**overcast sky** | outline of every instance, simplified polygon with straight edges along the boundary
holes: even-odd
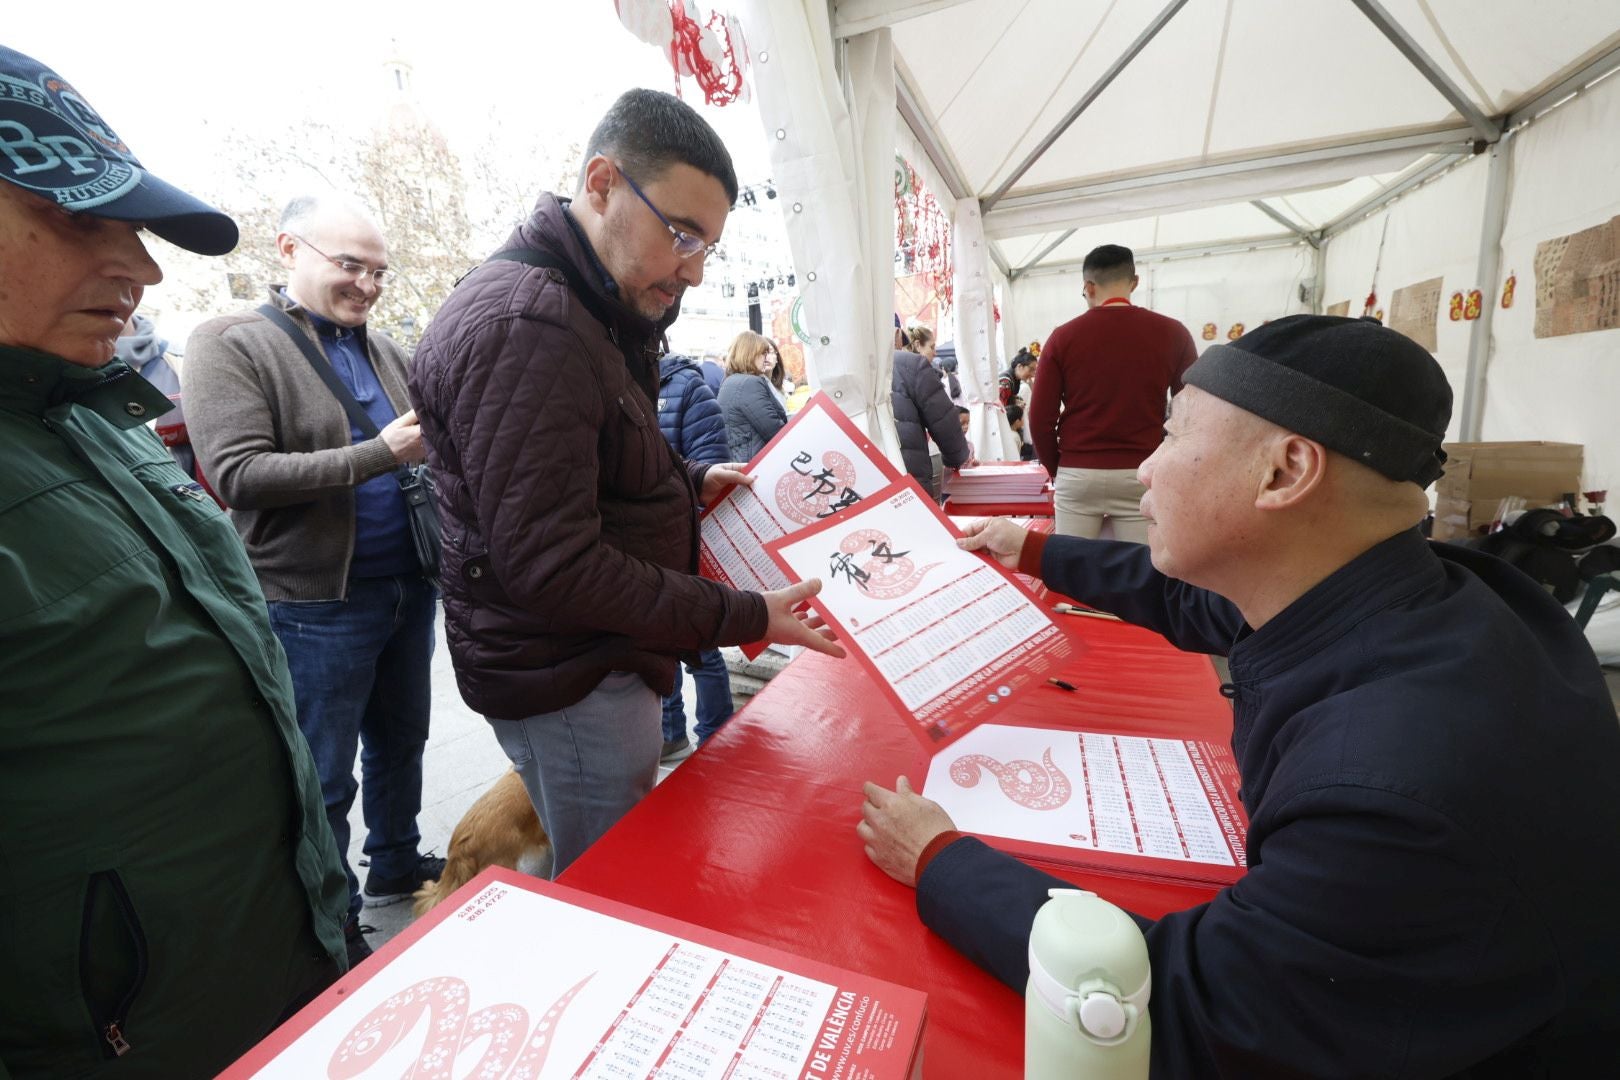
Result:
[[[309,116],[339,129],[366,130],[376,123],[386,98],[385,60],[396,54],[412,65],[417,99],[460,153],[488,146],[492,129],[501,141],[583,141],[611,100],[633,85],[672,90],[675,82],[667,57],[633,37],[617,20],[613,0],[414,0],[353,6],[326,0],[123,0],[85,0],[68,8],[7,0],[0,41],[41,61],[76,86],[152,172],[180,186],[211,190],[229,178],[230,137],[238,131],[278,131]],[[684,82],[685,99],[701,108],[727,142],[744,184],[766,179],[770,168],[756,110],[746,104],[711,110],[691,79]]]

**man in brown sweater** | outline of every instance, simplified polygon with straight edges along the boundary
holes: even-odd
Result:
[[[1087,312],[1054,330],[1041,354],[1040,370],[1026,418],[1038,459],[1055,478],[1056,532],[1095,539],[1105,520],[1111,520],[1115,538],[1146,543],[1147,525],[1138,504],[1145,490],[1136,478],[1136,469],[1159,445],[1169,394],[1181,390],[1183,373],[1197,357],[1191,337],[1181,323],[1130,303],[1138,282],[1131,250],[1117,245],[1104,245],[1090,252],[1082,265]]]
[[[421,430],[408,404],[405,352],[365,322],[389,275],[386,242],[366,213],[337,199],[293,199],[282,214],[277,245],[289,282],[271,289],[269,300],[320,353],[371,421],[373,434],[357,426],[290,334],[259,309],[218,318],[200,325],[189,341],[183,381],[190,429],[201,469],[230,507],[268,600],[272,627],[286,653],[295,689],[299,723],[317,762],[327,816],[341,854],[348,853],[350,808],[361,789],[371,866],[363,893],[366,907],[401,901],[442,870],[444,860],[420,854],[417,822],[430,706],[429,674],[438,594],[417,562],[400,481],[401,466],[424,460]],[[361,889],[345,858],[350,894],[349,938],[354,956],[369,952],[358,932]],[[357,747],[361,749],[362,786],[353,776]]]

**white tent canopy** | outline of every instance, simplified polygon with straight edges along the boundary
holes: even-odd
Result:
[[[1589,477],[1620,465],[1612,395],[1590,395],[1588,387],[1616,385],[1602,358],[1620,345],[1620,329],[1536,338],[1535,244],[1602,223],[1620,211],[1620,153],[1604,145],[1620,127],[1620,79],[1593,86],[1620,64],[1620,5],[1610,0],[1550,0],[1537,4],[1441,0],[772,0],[744,0],[750,51],[814,55],[834,67],[811,84],[780,79],[783,68],[755,63],[760,102],[781,160],[802,132],[771,118],[803,95],[842,91],[826,118],[842,171],[869,193],[891,164],[854,153],[840,110],[869,118],[888,106],[899,120],[895,137],[950,209],[977,207],[982,249],[956,252],[959,273],[983,273],[1000,291],[1005,341],[1037,340],[1081,309],[1078,261],[1099,242],[1131,245],[1144,269],[1143,301],[1188,323],[1195,334],[1347,301],[1358,315],[1363,298],[1440,276],[1446,294],[1477,288],[1494,300],[1511,272],[1522,282],[1517,308],[1501,311],[1488,301],[1479,320],[1451,323],[1442,304],[1436,351],[1458,394],[1454,434],[1491,438],[1561,438],[1588,444]],[[865,57],[877,41],[892,55],[894,86],[839,66],[858,42]],[[888,380],[881,346],[888,318],[881,308],[868,315],[879,358],[867,388],[875,407]],[[875,250],[870,227],[851,249],[870,273],[885,275],[892,250]],[[1547,402],[1535,407],[1486,393],[1486,373]],[[975,382],[985,387],[998,359],[961,351]],[[831,286],[805,291],[811,314],[843,304]],[[1562,395],[1530,373],[1555,356]],[[844,371],[837,346],[817,354],[818,373]],[[813,41],[794,40],[778,29],[788,10]],[[838,250],[840,240],[810,226],[822,259]],[[1590,85],[1582,100],[1548,111]]]

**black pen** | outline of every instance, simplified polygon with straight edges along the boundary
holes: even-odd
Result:
[[[1047,682],[1065,691],[1072,692],[1076,692],[1076,687],[1072,684],[1063,680],[1054,677],[1047,679]]]

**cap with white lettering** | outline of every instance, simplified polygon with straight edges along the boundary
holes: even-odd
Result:
[[[238,240],[237,226],[228,215],[148,173],[115,132],[68,82],[30,57],[0,45],[0,178],[75,212],[141,224],[169,242],[204,255],[221,255],[233,250]]]

